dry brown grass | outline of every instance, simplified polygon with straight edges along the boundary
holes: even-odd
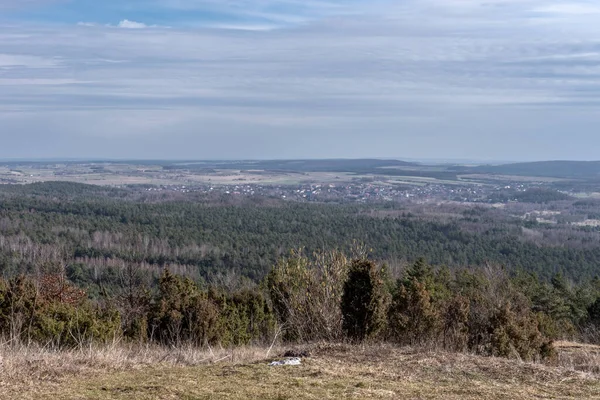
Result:
[[[311,357],[305,358],[299,367],[268,367],[265,348],[249,348],[232,351],[183,349],[175,350],[139,346],[107,348],[68,352],[54,352],[41,349],[0,349],[0,398],[5,399],[221,399],[290,399],[303,398],[326,399],[351,398],[460,399],[600,399],[600,374],[591,368],[581,371],[578,362],[557,366],[527,363],[512,360],[480,357],[473,355],[378,345],[371,346],[322,345],[310,347]],[[578,353],[573,344],[561,344],[571,356]],[[580,357],[595,353],[587,348]],[[598,358],[589,358],[588,364],[598,363]],[[558,361],[575,360],[565,356]],[[282,349],[275,349],[274,354],[279,355]]]
[[[200,349],[192,347],[171,348],[149,345],[130,345],[116,344],[112,346],[90,347],[73,350],[60,350],[31,346],[0,346],[0,399],[30,398],[27,389],[43,388],[51,393],[66,382],[89,379],[100,374],[104,375],[127,371],[134,373],[153,367],[189,367],[219,363],[234,365],[241,363],[249,363],[264,359],[267,355],[268,349],[256,347],[247,347],[231,350],[216,348]],[[276,353],[279,349],[272,349]]]
[[[564,341],[554,343],[558,351],[558,365],[569,370],[589,372],[600,376],[600,346],[594,345],[570,342]]]

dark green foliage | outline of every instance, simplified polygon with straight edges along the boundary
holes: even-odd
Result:
[[[238,346],[268,339],[274,332],[274,317],[262,293],[252,290],[245,290],[235,293],[225,293],[214,288],[204,292],[188,278],[173,275],[169,270],[165,270],[159,282],[159,291],[148,317],[148,337],[163,344],[176,345],[186,343],[201,346],[217,344],[225,346]]]
[[[505,304],[504,306],[494,311],[490,319],[490,339],[489,350],[492,355],[503,357],[518,357],[524,360],[530,361],[538,358],[546,358],[554,356],[554,352],[552,346],[552,341],[544,337],[540,331],[538,321],[534,314],[528,309],[517,310],[510,304]]]
[[[433,268],[428,264],[424,258],[420,258],[406,271],[405,276],[401,283],[402,285],[407,286],[411,285],[414,282],[421,282],[430,289],[433,285],[434,275]]]
[[[483,219],[482,211],[474,211],[473,217],[482,218],[473,231],[465,228],[466,221],[442,222],[411,217],[409,213],[400,213],[397,205],[300,204],[269,199],[229,200],[222,198],[189,197],[176,201],[147,199],[141,193],[76,185],[49,184],[30,186],[3,186],[0,192],[0,234],[6,239],[0,247],[0,275],[11,276],[35,271],[40,268],[35,254],[47,254],[51,261],[66,264],[69,278],[86,289],[91,296],[99,296],[102,287],[111,289],[119,285],[119,278],[112,268],[119,263],[141,265],[157,282],[163,268],[168,265],[172,270],[189,276],[196,281],[224,271],[234,271],[257,282],[266,276],[272,265],[291,248],[304,247],[308,254],[318,250],[338,248],[346,251],[355,239],[374,249],[373,256],[379,260],[405,259],[412,262],[424,255],[433,265],[447,265],[453,269],[466,265],[481,265],[488,261],[505,265],[512,270],[520,268],[537,274],[546,281],[559,272],[576,282],[596,276],[600,262],[600,248],[596,246],[554,246],[523,241],[516,227],[527,222],[498,219]],[[392,216],[378,219],[370,216],[371,211],[390,211]]]
[[[52,276],[42,280],[42,285],[38,287],[32,279],[24,277],[14,278],[8,281],[0,280],[0,334],[14,343],[35,343],[57,347],[77,347],[96,342],[105,343],[113,340],[119,336],[121,323],[119,313],[114,309],[106,307],[99,307],[92,304],[79,294],[80,290],[66,283],[59,277]],[[64,282],[59,285],[55,282]]]
[[[61,275],[44,276],[36,280],[23,277],[0,281],[0,335],[15,342],[33,342],[62,347],[78,347],[92,342],[101,343],[123,336],[129,340],[148,340],[167,345],[204,345],[240,346],[252,343],[271,343],[276,331],[276,319],[297,328],[289,330],[287,341],[337,340],[336,328],[352,341],[388,339],[401,344],[442,346],[446,349],[530,360],[553,356],[552,339],[564,337],[581,324],[596,324],[600,292],[596,281],[586,286],[576,286],[558,276],[549,284],[540,283],[527,274],[511,277],[501,268],[489,267],[483,270],[463,270],[455,274],[444,268],[433,268],[420,259],[398,280],[391,303],[386,269],[366,260],[355,260],[348,265],[345,257],[336,252],[311,259],[298,255],[281,261],[264,283],[268,297],[256,287],[232,291],[210,285],[206,290],[186,277],[175,275],[166,269],[159,280],[157,293],[142,291],[139,297],[128,297],[125,290],[114,299],[95,304]],[[553,308],[549,304],[567,304],[568,308]],[[546,301],[549,292],[556,301]],[[585,318],[578,314],[583,306]],[[120,317],[129,312],[125,320]],[[111,303],[122,311],[117,312]]]
[[[282,259],[274,266],[265,279],[265,285],[269,294],[274,311],[280,325],[285,328],[284,335],[284,340],[289,342],[300,341],[308,341],[312,339],[312,326],[308,325],[308,331],[303,324],[310,320],[307,309],[309,308],[307,296],[308,290],[312,276],[310,270],[308,258],[302,256],[293,252],[290,258]]]
[[[83,185],[50,184],[27,187],[5,187],[0,193],[0,271],[6,278],[0,281],[0,334],[9,340],[66,346],[105,341],[121,336],[126,340],[178,344],[237,346],[252,343],[270,343],[281,328],[283,341],[296,342],[387,339],[413,345],[441,345],[448,349],[531,359],[551,355],[551,339],[582,338],[581,332],[600,323],[600,281],[588,279],[598,272],[600,249],[591,242],[584,246],[552,246],[525,240],[518,233],[524,223],[486,220],[488,211],[482,206],[462,215],[470,220],[445,223],[421,220],[390,206],[365,207],[353,205],[297,204],[264,199],[234,202],[222,198],[164,201],[121,190],[100,189]],[[370,255],[378,260],[414,262],[397,281],[390,279],[388,266],[380,268],[365,259],[349,263],[345,255],[355,238],[376,249]],[[216,284],[214,276],[230,273],[246,283],[232,290]],[[306,250],[282,259],[287,249],[304,245]],[[507,268],[485,267],[487,261],[496,262]],[[370,216],[369,212],[383,211],[384,218]],[[62,265],[59,275],[44,275]],[[35,278],[17,278],[24,272]],[[461,269],[465,264],[483,267]],[[338,248],[344,251],[313,251]],[[431,265],[419,257],[426,256]]]
[[[589,319],[591,323],[592,324],[599,328],[600,328],[600,297],[597,298],[588,308]]]
[[[373,262],[366,260],[354,260],[350,266],[341,301],[341,307],[343,322],[343,329],[348,338],[354,341],[361,341],[374,338],[383,331],[386,325],[386,313],[389,300],[381,272]]]
[[[444,341],[456,346],[455,342],[459,340],[458,335],[463,333],[465,321],[463,317],[464,311],[458,297],[451,299],[452,294],[451,287],[453,283],[450,269],[443,267],[436,270],[425,262],[424,258],[420,258],[409,268],[405,272],[404,276],[397,281],[390,309],[388,313],[389,323],[388,337],[396,342],[408,344],[421,344],[435,342],[443,329]],[[449,342],[450,336],[456,337]]]
[[[471,351],[481,354],[528,359],[552,357],[552,342],[541,327],[546,323],[554,321],[547,314],[534,312],[530,301],[511,280],[503,269],[489,267],[483,271],[474,271],[464,270],[452,277],[445,272],[435,271],[423,261],[419,261],[405,272],[405,276],[399,280],[388,315],[389,321],[388,337],[398,343],[416,345],[432,345],[441,344],[444,348],[456,351]]]
[[[553,339],[570,338],[575,336],[578,329],[588,324],[592,319],[590,308],[600,293],[600,287],[595,286],[593,282],[578,285],[574,284],[560,274],[555,275],[549,283],[543,281],[530,274],[520,273],[512,280],[519,289],[530,300],[532,311],[539,313],[540,328],[545,335]]]
[[[413,278],[409,285],[399,284],[393,299],[389,312],[389,326],[390,336],[394,341],[404,344],[417,344],[421,345],[433,341],[439,332],[440,318],[438,311],[434,305],[424,283],[422,283]]]
[[[440,323],[438,311],[434,306],[432,299],[432,293],[436,288],[434,270],[423,258],[419,258],[405,273],[403,278],[398,280],[394,293],[391,306],[388,312],[389,326],[388,334],[391,339],[399,343],[414,344],[420,344],[431,342],[436,335]]]
[[[468,331],[468,348],[472,351],[482,354],[510,357],[518,357],[528,360],[552,356],[552,340],[545,335],[540,329],[540,319],[533,310],[531,301],[510,278],[504,269],[489,267],[485,271],[471,272],[465,271],[457,286],[463,296],[469,298],[469,316],[467,321]]]
[[[209,297],[217,297],[220,308],[220,322],[221,330],[219,340],[221,345],[226,346],[238,346],[247,345],[253,342],[264,342],[274,335],[275,327],[275,318],[263,294],[257,290],[246,289],[236,293],[220,294],[212,293]]]
[[[219,306],[205,293],[201,292],[195,284],[189,279],[173,275],[169,270],[165,270],[159,282],[159,293],[149,317],[149,337],[165,344],[176,345],[184,343],[192,343],[199,346],[215,343],[218,339]]]
[[[92,342],[107,343],[119,337],[121,324],[120,317],[117,311],[113,309],[102,309],[87,303],[76,308],[68,304],[57,302],[44,304],[36,313],[31,326],[31,330],[27,332],[28,340],[32,340],[38,343],[49,344],[61,347],[80,347]]]

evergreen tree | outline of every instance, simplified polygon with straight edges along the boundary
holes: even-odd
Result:
[[[437,335],[440,323],[440,318],[439,313],[432,301],[424,283],[420,282],[413,278],[408,285],[401,281],[399,284],[392,301],[388,316],[390,324],[390,335],[393,340],[399,343],[410,344],[423,344],[433,339]]]
[[[355,260],[350,266],[347,279],[344,286],[341,304],[341,308],[343,319],[343,329],[347,337],[354,341],[362,341],[375,337],[384,330],[386,323],[386,312],[389,295],[385,289],[385,284],[380,270],[369,260]]]

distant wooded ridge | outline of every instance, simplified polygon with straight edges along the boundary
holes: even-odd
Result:
[[[346,172],[360,174],[395,175],[400,176],[414,174],[425,177],[444,179],[456,179],[459,175],[472,174],[481,174],[523,176],[586,180],[600,180],[600,161],[569,161],[565,160],[511,163],[503,164],[488,164],[482,163],[471,165],[462,165],[458,163],[432,163],[412,162],[390,159],[291,159],[289,160],[98,160],[60,161],[56,160],[36,161],[12,161],[0,162],[0,165],[13,166],[27,164],[37,164],[62,163],[66,164],[97,163],[148,165],[160,166],[169,170],[185,169],[190,170],[223,169],[284,171],[293,172]]]

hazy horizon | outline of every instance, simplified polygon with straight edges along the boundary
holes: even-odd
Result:
[[[594,129],[600,125],[600,4],[587,0],[489,0],[409,0],[405,2],[352,0],[236,0],[225,2],[210,0],[61,0],[0,0],[0,159],[155,160],[229,160],[393,158],[403,160],[454,160],[492,163],[555,160],[597,160],[600,137]]]
[[[491,165],[499,165],[536,163],[541,162],[571,162],[594,163],[600,163],[600,160],[553,160],[547,159],[518,161],[512,160],[459,159],[449,159],[394,157],[351,158],[268,158],[228,159],[199,159],[171,158],[155,159],[133,158],[57,158],[50,157],[46,158],[0,158],[0,163],[38,163],[55,162],[59,163],[63,162],[68,163],[129,163],[133,164],[137,162],[144,163],[165,163],[169,162],[178,163],[210,163],[221,162],[225,163],[232,162],[253,162],[276,161],[309,161],[332,160],[354,160],[358,161],[367,159],[403,161],[413,163],[429,165],[463,164],[482,165],[486,164]]]

